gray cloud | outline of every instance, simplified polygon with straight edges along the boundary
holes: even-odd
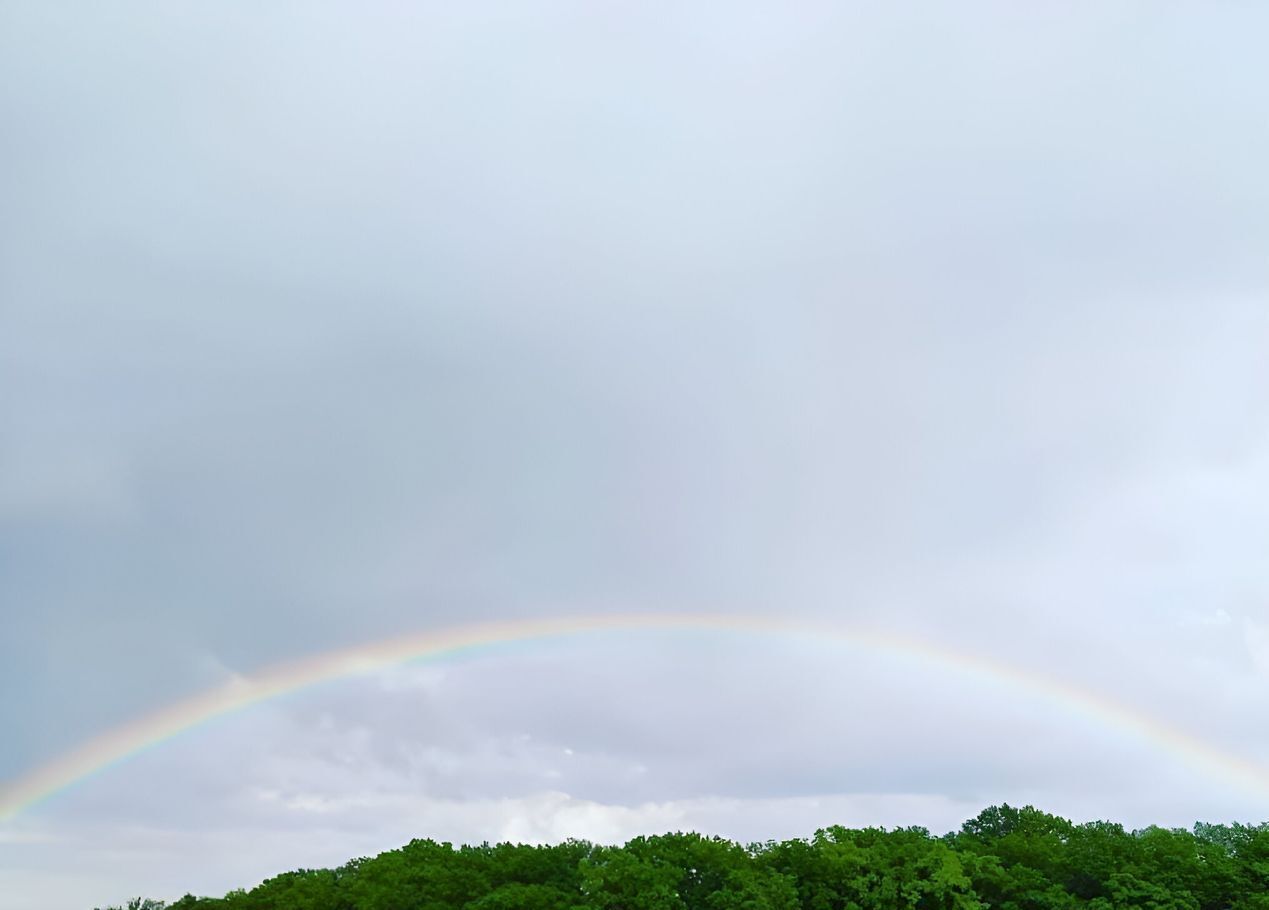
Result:
[[[280,4],[261,11],[137,2],[97,9],[11,2],[0,15],[3,214],[0,220],[0,692],[0,776],[18,775],[87,737],[233,674],[315,652],[475,619],[629,610],[717,609],[852,621],[926,639],[1073,683],[1244,756],[1265,755],[1268,502],[1266,246],[1269,226],[1262,11],[1121,3],[1043,11],[1004,4],[867,6],[500,6]],[[1239,814],[1262,800],[1054,704],[938,670],[790,641],[633,637],[335,684],[222,720],[93,779],[2,830],[4,891],[73,907],[139,890],[179,891],[191,855],[208,890],[422,836],[551,838],[692,825],[758,838],[834,821],[951,824],[986,801],[1029,799],[1070,814],[1174,823]],[[70,854],[82,874],[72,883],[55,864]],[[261,844],[250,863],[234,851],[245,838]]]

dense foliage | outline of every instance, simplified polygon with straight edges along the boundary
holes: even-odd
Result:
[[[637,838],[618,848],[574,841],[552,846],[499,845],[459,846],[422,839],[378,856],[354,860],[337,869],[301,870],[278,875],[247,891],[234,891],[221,898],[184,897],[167,910],[899,910],[975,910],[994,907],[1009,910],[1269,910],[1269,825],[1198,825],[1191,831],[1153,827],[1131,832],[1108,822],[1076,824],[1029,807],[1018,809],[1006,805],[987,809],[956,832],[938,838],[922,828],[824,828],[811,838],[742,846],[723,839],[683,833]],[[136,900],[130,907],[161,910],[163,904]]]

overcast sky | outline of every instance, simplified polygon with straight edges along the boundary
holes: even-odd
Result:
[[[1065,680],[1229,753],[1269,764],[1269,115],[1268,8],[1231,2],[939,3],[87,3],[4,0],[0,18],[0,777],[14,778],[143,713],[280,660],[468,622],[576,614],[720,610],[881,628]],[[640,633],[581,637],[338,681],[225,717],[116,766],[0,825],[0,904],[6,910],[75,910],[139,895],[219,894],[286,869],[337,863],[422,838],[602,841],[685,827],[746,839],[807,835],[823,824],[920,824],[941,832],[1001,800],[1133,824],[1269,819],[1269,796],[1051,700],[935,666],[787,636]]]

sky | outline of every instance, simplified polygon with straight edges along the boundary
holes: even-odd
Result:
[[[0,909],[78,910],[145,895],[218,894],[288,869],[336,864],[423,837],[466,842],[600,840],[689,828],[745,840],[805,836],[824,825],[922,825],[941,833],[999,801],[1136,826],[1269,818],[1269,227],[1268,8],[1235,2],[541,3],[60,3],[0,2],[0,764],[10,786],[83,743],[170,704],[294,659],[482,622],[713,612],[762,619],[762,633],[625,629],[480,649],[454,659],[383,666],[224,714],[67,787],[0,824]],[[1088,696],[1264,770],[1259,784],[1006,675],[965,671],[986,661]],[[963,656],[959,666],[781,630],[781,622],[876,630]]]

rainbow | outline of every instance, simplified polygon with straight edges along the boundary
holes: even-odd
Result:
[[[642,613],[583,616],[485,623],[406,636],[279,664],[178,702],[100,735],[0,788],[0,820],[7,821],[40,802],[119,763],[217,717],[320,683],[369,672],[408,662],[446,660],[507,644],[539,642],[608,631],[655,631],[736,632],[763,635],[807,635],[882,654],[903,657],[1053,701],[1077,713],[1167,751],[1192,766],[1215,774],[1223,781],[1269,795],[1269,769],[1216,748],[1198,738],[1094,692],[1008,664],[923,641],[872,630],[739,614]]]

